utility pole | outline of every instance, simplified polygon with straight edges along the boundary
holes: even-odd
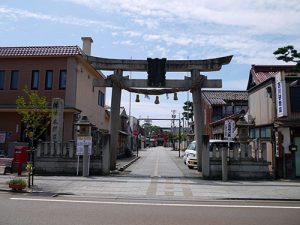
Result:
[[[175,131],[174,130],[175,126],[176,110],[172,109],[174,110],[171,110],[172,114],[171,116],[172,118],[172,122],[171,131],[173,138],[172,142],[173,146],[173,150],[175,150],[175,144],[174,135]]]
[[[179,145],[178,149],[179,153],[179,159],[180,157],[180,151],[181,137],[181,123],[180,112],[179,115],[179,132],[178,137],[179,141]]]

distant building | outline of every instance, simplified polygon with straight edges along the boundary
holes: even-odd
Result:
[[[248,95],[247,91],[228,91],[224,90],[216,91],[211,91],[204,90],[202,93],[202,103],[204,111],[204,130],[205,134],[208,134],[211,139],[224,139],[224,122],[226,118],[230,118],[236,120],[237,120],[241,113],[247,112],[248,108]]]
[[[293,178],[294,176],[300,177],[300,72],[293,72],[296,66],[260,65],[252,65],[249,75],[247,90],[249,94],[249,114],[246,118],[249,123],[253,123],[253,126],[250,130],[251,143],[255,150],[263,154],[267,153],[268,161],[272,162],[273,175],[278,178],[285,177]]]

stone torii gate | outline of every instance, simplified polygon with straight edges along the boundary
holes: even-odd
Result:
[[[131,79],[123,76],[123,71],[139,71],[148,72],[148,60],[116,59],[101,58],[92,56],[85,56],[87,61],[97,70],[108,70],[113,71],[113,75],[109,76],[104,80],[99,78],[94,80],[94,86],[99,87],[112,87],[111,110],[110,141],[109,154],[104,154],[110,158],[103,159],[103,162],[110,163],[102,169],[104,173],[109,173],[109,170],[116,170],[116,163],[119,121],[121,94],[121,89],[126,89],[127,91],[145,94],[145,89],[140,88],[149,88],[152,92],[146,92],[150,95],[159,95],[165,93],[171,93],[190,90],[192,94],[193,100],[195,131],[195,138],[197,145],[198,171],[207,170],[202,154],[203,138],[203,111],[201,107],[201,88],[222,88],[222,79],[212,79],[208,80],[206,76],[200,74],[200,72],[204,72],[219,71],[222,67],[222,65],[229,64],[232,58],[232,56],[201,60],[164,60],[165,64],[164,67],[166,72],[190,72],[192,77],[187,77],[183,80],[165,80],[165,85],[156,89],[157,93],[153,94],[153,87],[148,85],[147,79]],[[204,159],[208,159],[206,155]]]

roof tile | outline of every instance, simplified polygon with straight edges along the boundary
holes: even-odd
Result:
[[[14,57],[23,56],[21,57],[28,56],[69,56],[80,55],[84,55],[83,51],[77,46],[34,46],[30,47],[0,47],[0,57]]]
[[[203,94],[207,99],[210,103],[212,105],[224,105],[228,104],[225,102],[230,101],[247,101],[248,99],[248,95],[247,91],[206,91],[206,90],[202,92]]]

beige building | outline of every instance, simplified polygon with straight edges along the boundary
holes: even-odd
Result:
[[[93,40],[86,36],[83,40],[83,50],[77,46],[42,46],[20,47],[0,47],[0,131],[3,137],[4,142],[0,144],[0,148],[6,151],[9,143],[16,141],[26,141],[26,131],[16,111],[16,97],[24,95],[23,89],[27,86],[29,89],[38,91],[41,96],[45,96],[49,102],[49,108],[54,98],[58,98],[62,107],[62,112],[63,118],[55,118],[63,120],[55,129],[62,132],[54,131],[53,124],[42,137],[43,141],[60,140],[66,142],[76,139],[76,128],[73,123],[79,119],[80,115],[86,115],[90,121],[94,125],[93,132],[102,129],[108,129],[108,118],[105,111],[105,88],[93,87],[93,78],[106,78],[101,72],[95,70],[84,58],[91,53],[91,45]],[[55,139],[53,135],[54,132],[58,135],[62,134],[62,137]],[[59,105],[52,103],[52,108]]]

